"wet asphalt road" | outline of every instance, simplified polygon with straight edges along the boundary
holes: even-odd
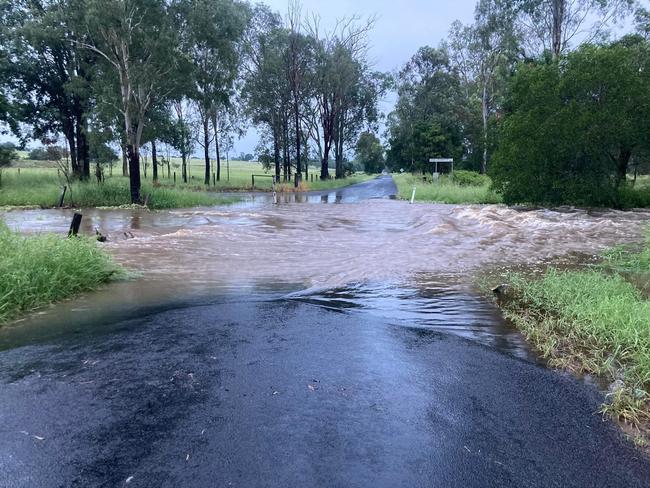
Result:
[[[451,335],[389,324],[363,314],[346,314],[298,301],[235,301],[170,310],[117,323],[99,324],[46,343],[11,349],[0,354],[0,487],[111,486],[181,487],[242,486],[434,486],[601,487],[648,486],[650,466],[621,436],[613,425],[596,414],[601,398],[596,391],[575,379]]]
[[[650,462],[626,441],[615,426],[596,413],[603,398],[594,387],[501,350],[443,332],[414,326],[407,320],[396,322],[359,310],[353,312],[270,294],[212,298],[208,304],[183,304],[135,313],[129,318],[99,320],[64,328],[62,333],[4,343],[0,356],[0,487],[222,487],[303,487],[314,486],[357,487],[431,486],[488,487],[642,487],[650,485]],[[393,182],[387,177],[365,184],[366,195],[379,196]],[[347,198],[360,198],[351,188]]]

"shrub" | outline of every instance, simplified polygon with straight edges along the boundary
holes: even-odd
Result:
[[[481,187],[479,186],[489,185],[491,181],[487,175],[483,175],[479,173],[474,171],[462,170],[455,170],[453,174],[453,182],[461,186],[474,186]]]

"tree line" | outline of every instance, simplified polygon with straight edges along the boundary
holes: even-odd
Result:
[[[254,5],[238,0],[0,0],[0,122],[23,141],[36,139],[49,146],[64,137],[74,178],[89,179],[91,156],[116,143],[122,147],[123,174],[129,176],[132,202],[140,202],[141,153],[144,145],[150,146],[153,180],[157,180],[157,144],[166,143],[180,154],[182,179],[187,182],[189,157],[201,150],[205,164],[204,184],[221,179],[221,155],[250,122],[258,127],[262,135],[258,151],[261,160],[274,170],[275,177],[298,182],[309,172],[308,159],[320,160],[320,178],[328,179],[331,161],[337,178],[345,176],[345,156],[363,130],[376,130],[380,118],[378,102],[390,85],[390,76],[374,71],[368,59],[368,35],[375,21],[356,17],[345,19],[329,30],[322,29],[318,18],[305,15],[297,2],[291,2],[285,17],[261,4]]]
[[[422,46],[394,77],[398,100],[387,122],[387,163],[395,169],[430,170],[428,160],[432,157],[453,157],[462,167],[490,174],[495,186],[507,203],[522,202],[552,204],[621,205],[628,185],[628,175],[647,168],[650,157],[650,13],[632,0],[478,0],[472,24],[453,23],[446,39],[437,47]],[[620,33],[613,41],[612,28]]]

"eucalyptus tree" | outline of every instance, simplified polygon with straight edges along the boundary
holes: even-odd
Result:
[[[526,38],[531,55],[535,56],[549,51],[553,57],[557,57],[567,52],[576,41],[583,42],[601,41],[608,33],[612,25],[632,12],[633,8],[636,4],[636,0],[516,0],[520,11],[520,20],[526,32]]]
[[[378,173],[384,169],[385,163],[384,149],[381,144],[381,142],[377,136],[371,132],[366,131],[361,133],[355,146],[356,160],[363,165],[364,171],[369,174]]]
[[[333,31],[320,35],[317,18],[310,27],[310,35],[317,41],[312,79],[313,93],[312,123],[306,124],[321,156],[321,179],[328,179],[330,153],[334,148],[336,163],[336,177],[344,176],[342,161],[345,143],[353,144],[355,140],[353,126],[366,115],[375,113],[378,92],[372,90],[379,85],[373,85],[367,59],[367,35],[374,23],[374,19],[369,19],[362,23],[356,16],[340,21]]]
[[[291,86],[289,80],[287,57],[289,42],[289,32],[283,27],[281,15],[272,12],[266,5],[256,5],[252,22],[246,36],[246,55],[243,95],[246,113],[255,124],[261,124],[267,129],[270,136],[276,178],[280,179],[281,167],[281,160],[285,160],[283,165],[285,180],[288,176],[288,137],[284,137],[288,132],[288,120],[291,104]]]
[[[639,7],[635,13],[635,22],[636,30],[645,40],[650,40],[650,10],[647,8]]]
[[[219,138],[210,134],[210,125],[218,127],[219,111],[227,109],[233,96],[234,86],[241,60],[241,45],[244,33],[250,18],[250,9],[246,3],[230,0],[179,0],[173,7],[178,10],[183,21],[180,27],[181,39],[181,49],[192,65],[188,75],[192,81],[188,97],[195,102],[203,134],[200,142],[204,149],[205,167],[204,184],[210,185],[211,168],[209,153],[209,145],[214,140],[218,143]],[[217,159],[217,173],[220,173],[219,159]],[[217,154],[220,150],[215,146]]]
[[[365,63],[357,61],[352,64],[353,68],[348,74],[353,76],[346,81],[347,88],[343,90],[339,99],[335,129],[334,142],[335,165],[337,178],[345,177],[344,155],[347,150],[353,149],[362,130],[378,130],[378,124],[380,117],[378,102],[387,91],[391,83],[390,78],[383,73],[371,71]]]
[[[84,178],[89,177],[89,158],[87,138],[88,114],[91,108],[91,98],[89,89],[94,55],[80,48],[78,42],[85,40],[87,36],[83,21],[84,3],[80,0],[48,0],[36,2],[24,0],[0,1],[0,36],[2,40],[0,50],[5,81],[3,88],[5,105],[12,116],[9,121],[15,134],[25,139],[34,138],[47,142],[57,141],[59,134],[63,134],[69,147],[73,176]]]
[[[450,33],[448,47],[453,66],[458,70],[463,79],[468,106],[472,103],[474,97],[480,100],[482,136],[480,142],[476,140],[474,146],[481,146],[481,172],[486,174],[488,163],[489,120],[499,106],[499,99],[504,91],[506,81],[518,58],[520,37],[517,20],[519,12],[513,2],[506,0],[479,0],[475,10],[474,23],[468,26],[455,22]]]
[[[302,155],[301,148],[303,136],[302,122],[304,115],[303,107],[309,91],[309,75],[310,65],[313,58],[312,51],[313,44],[310,37],[302,33],[302,25],[303,21],[301,7],[298,0],[290,0],[287,18],[287,26],[289,33],[287,56],[286,57],[291,95],[294,139],[295,143],[296,187],[302,175]]]
[[[115,107],[120,113],[124,129],[129,170],[131,202],[139,203],[141,199],[140,150],[144,128],[150,120],[153,107],[163,101],[173,91],[179,54],[176,47],[178,43],[168,11],[168,3],[162,0],[86,0],[86,20],[91,38],[78,44],[97,54],[101,63],[102,75],[95,82],[116,94],[119,101]]]
[[[464,122],[462,117],[463,105],[465,99],[460,76],[451,64],[446,50],[427,47],[420,48],[396,76],[396,83],[398,98],[395,108],[388,118],[388,131],[390,147],[388,154],[388,159],[392,165],[407,166],[412,170],[428,168],[428,159],[432,157],[449,157],[460,158],[464,153]]]
[[[181,176],[184,183],[188,183],[188,174],[187,169],[188,159],[191,155],[195,146],[191,126],[189,119],[189,113],[191,108],[187,99],[182,98],[172,102],[173,118],[170,132],[166,136],[164,140],[181,154]]]

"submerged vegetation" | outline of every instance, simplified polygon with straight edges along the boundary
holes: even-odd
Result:
[[[501,197],[492,190],[490,179],[484,175],[468,171],[456,171],[453,177],[442,176],[437,180],[432,180],[430,176],[406,174],[394,175],[394,179],[398,189],[400,199],[410,199],[414,187],[416,188],[415,201],[457,204],[492,204],[501,202]]]
[[[14,319],[17,315],[49,303],[67,298],[84,291],[92,290],[111,280],[124,277],[126,273],[91,239],[79,237],[67,239],[54,235],[21,236],[9,230],[4,224],[0,223],[0,312],[0,325]]]
[[[650,301],[648,293],[650,280],[650,233],[642,250],[638,252],[625,248],[616,248],[605,253],[602,265],[591,269],[563,271],[551,268],[539,278],[530,278],[521,274],[509,275],[510,290],[502,305],[506,314],[540,353],[549,360],[551,366],[565,368],[576,372],[592,374],[609,379],[611,384],[607,402],[603,407],[603,411],[629,424],[637,427],[650,421]]]

